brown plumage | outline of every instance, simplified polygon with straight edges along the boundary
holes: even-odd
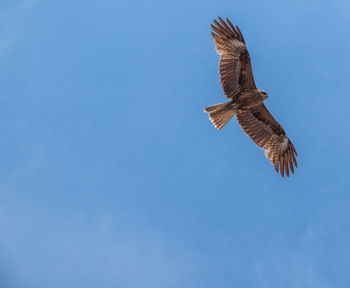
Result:
[[[273,117],[264,105],[264,100],[268,97],[266,92],[257,89],[254,80],[250,58],[243,36],[238,27],[234,27],[227,18],[224,22],[219,16],[219,22],[214,19],[214,25],[210,25],[215,33],[211,32],[216,47],[216,51],[220,54],[219,66],[220,80],[225,95],[230,101],[211,106],[204,109],[208,114],[215,127],[219,130],[235,115],[238,122],[246,134],[260,147],[264,149],[266,157],[271,161],[274,166],[277,173],[280,171],[283,178],[285,173],[289,178],[289,171],[294,172],[294,166],[297,167],[296,157],[297,153],[292,143],[281,126]]]

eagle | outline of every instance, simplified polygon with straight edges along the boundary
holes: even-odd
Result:
[[[252,140],[256,145],[264,149],[266,157],[271,161],[277,173],[280,171],[282,178],[286,174],[288,178],[290,170],[294,175],[294,166],[297,167],[296,157],[297,153],[292,143],[283,128],[272,116],[264,104],[264,101],[269,97],[265,91],[257,89],[253,75],[251,61],[244,38],[238,26],[233,26],[229,19],[226,18],[226,22],[219,17],[219,22],[214,19],[213,21],[215,25],[211,24],[213,31],[211,35],[214,39],[217,53],[220,55],[219,66],[220,81],[225,95],[230,101],[207,107],[203,110],[209,114],[209,118],[217,129],[221,130],[234,115],[242,129]]]

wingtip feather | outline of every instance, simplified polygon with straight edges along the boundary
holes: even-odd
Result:
[[[280,172],[283,179],[284,177],[284,157],[281,157],[280,160]]]
[[[289,170],[288,163],[289,165],[288,161],[287,156],[288,158],[288,150],[287,150],[284,156],[285,171],[288,178],[289,178]]]

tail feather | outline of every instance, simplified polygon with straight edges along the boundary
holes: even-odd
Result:
[[[219,130],[226,125],[229,120],[235,115],[236,111],[232,106],[232,102],[230,101],[228,102],[222,103],[210,106],[205,108],[204,111],[208,113],[209,113],[209,118],[217,129]]]

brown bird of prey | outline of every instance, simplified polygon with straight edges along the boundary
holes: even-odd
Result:
[[[215,33],[211,32],[216,48],[217,53],[220,55],[219,65],[220,81],[225,95],[230,101],[211,106],[204,109],[209,115],[209,119],[213,122],[214,126],[219,130],[235,115],[238,122],[246,134],[253,140],[255,144],[264,149],[266,157],[271,161],[274,166],[277,174],[279,170],[283,178],[285,173],[289,178],[289,170],[294,174],[294,169],[293,165],[297,167],[296,157],[297,153],[292,143],[279,123],[273,117],[264,105],[264,101],[269,97],[266,92],[258,89],[255,85],[250,58],[244,38],[238,26],[234,27],[230,21],[226,18],[226,22],[219,17],[219,22],[214,20],[215,25],[210,25]]]

